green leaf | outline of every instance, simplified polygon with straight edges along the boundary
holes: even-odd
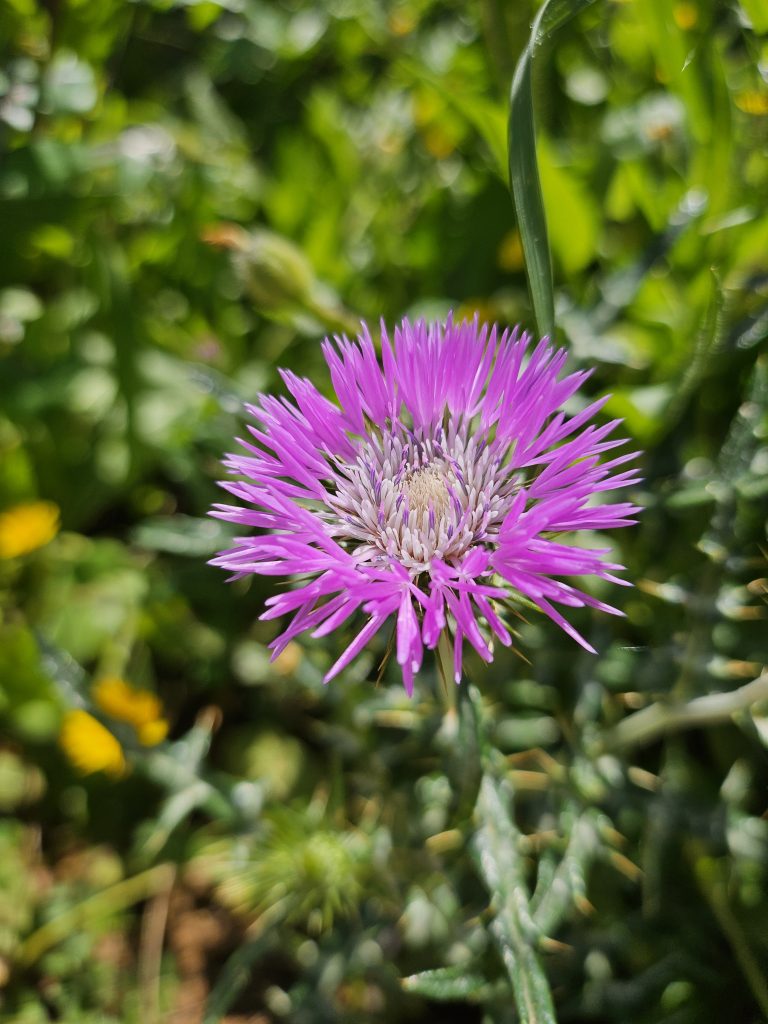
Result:
[[[172,554],[197,558],[211,555],[232,543],[234,530],[217,520],[198,518],[185,515],[159,516],[148,519],[137,526],[132,533],[132,539],[134,543],[149,550],[162,551]]]
[[[129,475],[135,468],[138,452],[136,437],[136,398],[139,388],[137,358],[142,332],[132,292],[133,284],[126,252],[116,244],[106,245],[97,252],[94,269],[94,292],[98,294],[102,311],[112,326],[112,340],[114,345],[116,378],[124,404],[126,420],[125,437],[128,446],[129,462],[120,472]]]
[[[492,993],[492,988],[482,975],[475,972],[467,964],[462,964],[419,972],[403,979],[403,987],[410,993],[435,1001],[455,1001],[482,1002]]]
[[[606,407],[610,415],[623,418],[626,422],[629,433],[641,443],[649,445],[662,434],[665,428],[664,414],[672,398],[672,385],[667,383],[663,383],[631,388],[616,388]]]
[[[596,203],[577,178],[565,167],[559,164],[550,146],[542,139],[539,143],[539,165],[543,189],[557,214],[551,221],[550,232],[552,249],[565,274],[569,276],[582,270],[595,258],[599,229],[599,215]]]
[[[87,675],[84,670],[69,653],[53,644],[38,633],[35,639],[39,652],[41,669],[52,681],[66,704],[71,707],[86,708],[90,707],[90,700]]]
[[[505,138],[505,114],[503,105],[480,95],[467,93],[457,88],[449,81],[429,72],[422,64],[406,59],[400,59],[397,65],[410,79],[427,85],[437,93],[444,102],[460,114],[473,128],[485,142],[492,158],[494,169],[503,180],[507,162]]]
[[[3,289],[0,293],[0,315],[22,322],[34,321],[43,315],[43,305],[39,298],[32,292],[25,288],[12,288]]]
[[[685,412],[686,405],[702,380],[711,369],[713,359],[718,355],[721,350],[730,320],[727,296],[716,271],[712,268],[706,271],[709,299],[703,319],[665,415],[664,420],[667,431],[671,430]]]
[[[0,711],[6,723],[10,723],[14,732],[26,739],[34,741],[47,740],[57,732],[60,722],[59,703],[50,679],[49,665],[42,663],[33,632],[17,622],[0,625]]]
[[[596,813],[587,811],[574,820],[571,826],[567,849],[553,876],[539,896],[538,905],[531,901],[532,916],[544,935],[551,935],[570,911],[574,903],[583,904],[586,899],[586,878],[589,868],[599,849],[599,837]]]
[[[741,6],[746,14],[751,24],[754,31],[759,34],[768,33],[768,9],[764,4],[764,0],[741,0]]]
[[[533,24],[528,42],[516,66],[511,88],[509,126],[509,168],[510,182],[525,258],[537,330],[540,335],[554,336],[554,301],[552,268],[546,221],[537,161],[533,103],[532,70],[534,54],[541,45],[574,16],[591,4],[594,0],[549,0],[541,8]]]

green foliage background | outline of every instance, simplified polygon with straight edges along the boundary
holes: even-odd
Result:
[[[278,364],[326,384],[318,340],[366,319],[458,313],[532,325],[520,243],[506,181],[507,90],[536,9],[529,1],[227,0],[3,0],[0,10],[0,509],[40,497],[61,507],[63,530],[49,546],[0,568],[0,1018],[18,1022],[289,1021],[515,1021],[502,963],[488,933],[489,899],[467,857],[477,779],[450,733],[452,714],[430,662],[409,702],[392,672],[375,685],[381,649],[368,651],[328,689],[320,682],[340,638],[305,644],[271,667],[266,649],[274,627],[257,622],[269,581],[230,584],[204,561],[228,540],[227,528],[203,517],[217,494],[218,460],[242,428],[241,402],[280,387]],[[575,365],[596,367],[589,385],[645,451],[642,525],[613,539],[637,588],[620,596],[627,618],[578,620],[602,654],[593,659],[540,617],[521,624],[517,654],[501,651],[488,671],[469,661],[485,722],[516,796],[514,856],[540,907],[564,852],[566,900],[539,946],[561,1021],[654,1024],[763,1021],[768,1015],[768,702],[746,701],[737,714],[693,714],[702,695],[735,691],[760,675],[766,659],[766,516],[768,488],[768,15],[761,0],[597,1],[535,55],[539,166],[554,264],[556,324]],[[131,763],[124,778],[78,775],[57,744],[63,712],[89,702],[91,679],[115,673],[160,695],[172,725],[169,741],[149,749],[108,718]],[[648,705],[663,709],[657,717],[618,724]]]

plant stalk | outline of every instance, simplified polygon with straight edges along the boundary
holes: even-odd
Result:
[[[626,750],[652,743],[668,733],[693,728],[720,724],[729,721],[734,714],[747,711],[755,703],[768,699],[768,670],[755,679],[735,690],[698,697],[684,703],[656,703],[630,715],[604,734],[601,745],[603,749],[613,751]]]

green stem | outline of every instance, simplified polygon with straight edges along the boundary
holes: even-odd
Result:
[[[493,919],[489,927],[508,974],[521,1024],[557,1024],[548,980],[536,949],[541,933],[531,914],[521,853],[521,835],[512,818],[512,789],[507,781],[499,777],[503,769],[503,758],[490,744],[483,720],[482,702],[478,691],[465,679],[458,690],[458,729],[455,736],[456,753],[461,762],[461,781],[456,788],[459,796],[469,787],[474,811],[475,830],[471,848],[478,873],[490,894]],[[447,631],[440,636],[437,653],[439,667],[447,690],[453,693],[454,715],[456,702],[451,641]]]
[[[734,714],[746,711],[756,702],[768,699],[768,670],[749,683],[733,691],[707,695],[679,704],[658,702],[627,717],[604,735],[601,745],[605,750],[624,750],[652,743],[666,734],[691,728],[721,724],[730,720]]]
[[[173,878],[175,868],[169,864],[160,864],[116,884],[88,898],[49,921],[30,935],[22,945],[17,959],[24,966],[30,966],[52,947],[77,930],[82,930],[88,922],[114,914],[165,890]]]
[[[724,866],[714,859],[701,857],[698,861],[694,861],[694,871],[701,889],[734,953],[736,959],[756,1001],[764,1015],[768,1020],[768,984],[763,966],[759,962],[753,951],[737,916],[732,910],[728,896]]]
[[[511,792],[507,784],[499,782],[486,773],[481,785],[476,808],[477,830],[475,837],[476,860],[479,872],[492,896],[491,908],[495,915],[490,929],[508,972],[521,1024],[556,1024],[555,1011],[547,977],[535,948],[539,936],[538,929],[531,917],[522,862],[518,851],[520,834],[512,820],[509,808]]]
[[[455,693],[453,663],[453,653],[451,639],[446,628],[440,635],[436,651],[437,661],[440,673],[445,689],[454,695],[452,703],[455,708]]]

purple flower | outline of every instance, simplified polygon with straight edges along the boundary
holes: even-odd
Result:
[[[590,423],[607,398],[597,400],[570,418],[559,409],[590,375],[587,370],[560,377],[567,356],[544,339],[530,352],[530,336],[466,322],[455,324],[450,316],[445,324],[402,321],[391,342],[382,323],[380,363],[366,324],[356,342],[340,337],[322,347],[339,404],[326,400],[311,382],[283,369],[280,374],[293,400],[264,395],[248,410],[258,423],[240,443],[247,453],[229,455],[224,464],[239,480],[221,485],[248,506],[215,505],[212,515],[258,530],[212,560],[238,578],[252,573],[300,577],[296,589],[268,598],[264,620],[293,614],[289,626],[271,645],[275,657],[302,631],[325,637],[360,612],[354,638],[328,672],[326,682],[343,670],[393,614],[396,618],[396,655],[409,695],[425,648],[434,648],[445,629],[453,638],[455,680],[460,681],[464,639],[489,663],[493,636],[507,646],[512,640],[500,613],[517,594],[526,597],[590,652],[594,650],[554,606],[589,607],[622,614],[560,578],[594,576],[624,584],[613,573],[624,568],[607,560],[608,551],[564,544],[563,535],[629,525],[638,509],[630,503],[593,504],[594,497],[639,481],[634,469],[619,470],[638,453],[599,459],[627,442],[608,438],[620,421]]]

